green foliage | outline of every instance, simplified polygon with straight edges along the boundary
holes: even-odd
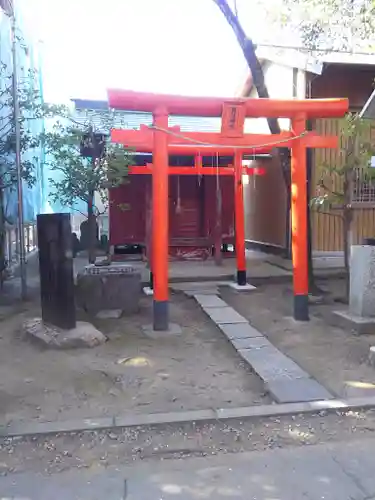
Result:
[[[300,37],[304,46],[310,49],[339,50],[353,51],[358,50],[371,51],[375,45],[374,35],[375,31],[375,0],[278,0],[268,7],[270,19],[278,25],[282,25],[289,30],[295,31]]]
[[[360,119],[358,114],[347,114],[340,124],[341,153],[343,160],[339,165],[330,163],[320,166],[318,174],[317,196],[311,200],[312,206],[318,210],[329,210],[334,207],[338,208],[351,209],[351,198],[354,179],[363,180],[375,179],[375,168],[371,167],[371,157],[375,155],[375,146],[371,140],[371,129],[373,125],[372,121]],[[334,187],[334,184],[338,184],[339,188]],[[339,182],[335,183],[336,178]]]
[[[101,145],[105,152],[100,158],[94,153],[94,159],[81,156],[81,144],[85,142],[92,149],[92,143],[91,139],[96,132],[109,133],[110,129],[121,126],[121,113],[111,110],[101,110],[94,115],[88,112],[84,123],[78,123],[66,108],[63,120],[57,121],[50,132],[45,133],[43,138],[46,152],[52,158],[48,163],[51,169],[57,173],[56,178],[49,180],[54,189],[52,200],[68,207],[75,208],[76,201],[80,200],[86,203],[91,203],[93,193],[97,193],[105,209],[108,204],[108,189],[118,186],[124,182],[128,172],[128,167],[132,159],[132,153],[121,145],[115,144],[105,140]],[[98,216],[99,212],[98,207],[94,207]],[[93,125],[94,117],[96,126]]]
[[[53,116],[61,112],[60,107],[47,105],[41,101],[39,92],[35,87],[34,83],[36,76],[36,71],[29,71],[26,77],[19,81],[18,86],[18,93],[20,113],[20,124],[21,134],[20,141],[21,149],[21,160],[22,176],[29,186],[33,185],[35,181],[34,170],[36,157],[32,158],[32,152],[38,150],[42,145],[40,135],[32,132],[32,123],[42,118]],[[0,90],[0,191],[8,188],[12,189],[16,186],[17,176],[15,158],[15,131],[14,110],[12,76],[11,70],[4,64],[0,64],[0,79],[2,83]],[[30,153],[27,160],[22,154],[27,151]]]

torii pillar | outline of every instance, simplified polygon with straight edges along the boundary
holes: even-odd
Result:
[[[307,181],[306,148],[301,140],[296,140],[292,146],[291,151],[291,213],[292,235],[292,256],[294,271],[293,275],[294,293],[294,300],[293,307],[295,320],[305,321],[309,320],[308,303],[308,295],[309,291],[308,278],[307,223],[307,191],[306,187]],[[296,137],[300,136],[306,129],[306,118],[304,114],[298,114],[291,122],[293,132]]]
[[[169,185],[169,167],[168,144],[168,135],[162,131],[168,129],[168,112],[165,107],[160,107],[155,110],[153,114],[154,136],[153,155],[152,196],[152,238],[153,242],[152,257],[152,262],[157,262],[158,266],[156,273],[152,268],[154,284],[153,282],[154,297],[153,306],[153,327],[155,331],[168,331],[169,323],[168,300],[168,264],[169,242],[169,197],[168,193]]]

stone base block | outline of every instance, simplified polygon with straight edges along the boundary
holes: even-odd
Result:
[[[370,366],[375,367],[375,346],[371,346],[369,350],[368,363]]]
[[[23,325],[23,332],[26,337],[48,348],[62,349],[66,349],[88,347],[94,347],[104,343],[108,338],[104,335],[91,324],[86,322],[79,321],[74,329],[64,330],[58,328],[44,323],[41,318],[35,318],[26,321]]]
[[[120,309],[111,309],[109,310],[103,310],[99,311],[96,315],[96,318],[101,319],[118,319],[120,318],[122,314],[122,310]]]
[[[120,310],[126,315],[136,313],[139,309],[139,303],[141,295],[141,274],[131,266],[125,265],[112,264],[104,267],[87,266],[84,271],[78,274],[76,291],[77,297],[77,303],[86,311],[90,314],[95,315],[100,311],[105,310]]]
[[[250,284],[243,285],[239,285],[239,284],[235,282],[231,282],[230,284],[229,282],[229,287],[239,292],[248,292],[256,289],[256,287]]]
[[[154,294],[154,290],[149,287],[143,287],[143,293],[147,296],[153,296]]]
[[[335,325],[353,330],[357,334],[375,334],[375,317],[362,317],[351,313],[347,310],[342,310],[338,311],[334,311],[332,314],[332,320]]]
[[[177,324],[173,323],[169,323],[169,327],[167,331],[158,331],[154,330],[153,325],[143,325],[142,328],[143,333],[147,336],[154,339],[166,338],[177,335],[181,335],[182,331],[181,327]]]

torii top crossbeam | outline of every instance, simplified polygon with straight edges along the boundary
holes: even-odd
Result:
[[[122,110],[145,112],[153,112],[158,108],[165,108],[169,115],[200,116],[205,117],[222,117],[223,104],[232,105],[244,105],[246,110],[245,117],[258,117],[291,118],[299,114],[305,114],[307,118],[325,118],[343,116],[348,110],[348,99],[329,99],[287,100],[252,98],[227,98],[183,96],[147,93],[116,89],[108,89],[108,103],[111,108]]]
[[[198,155],[203,154],[213,155],[218,154],[228,155],[233,154],[234,150],[240,150],[243,154],[268,153],[278,145],[282,147],[291,148],[296,135],[293,130],[272,136],[268,134],[247,134],[243,131],[246,117],[287,117],[292,119],[297,116],[303,116],[305,120],[311,118],[341,116],[347,111],[348,104],[346,99],[304,100],[237,99],[232,99],[204,97],[188,97],[169,95],[161,95],[123,90],[109,89],[108,94],[109,106],[116,109],[153,113],[158,110],[163,110],[166,115],[205,116],[222,118],[221,133],[199,132],[185,132],[182,136],[179,127],[169,128],[168,149],[170,154]],[[123,144],[140,152],[151,152],[153,148],[154,131],[148,127],[142,125],[140,130],[113,129],[111,133],[112,142]],[[305,147],[316,148],[337,148],[337,136],[320,136],[314,132],[304,131],[301,141]]]

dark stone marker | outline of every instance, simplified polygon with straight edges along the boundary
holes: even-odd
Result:
[[[72,257],[72,238],[70,220],[70,214],[56,213],[58,214],[43,214],[37,216],[40,280],[41,294],[42,316],[43,321],[63,329],[70,329],[76,327],[76,318],[74,294],[73,260]]]
[[[80,242],[81,249],[86,250],[89,248],[90,235],[89,231],[88,220],[84,220],[81,224],[80,227],[80,231],[81,235]],[[95,220],[95,244],[97,247],[99,240],[99,230],[97,222]]]

